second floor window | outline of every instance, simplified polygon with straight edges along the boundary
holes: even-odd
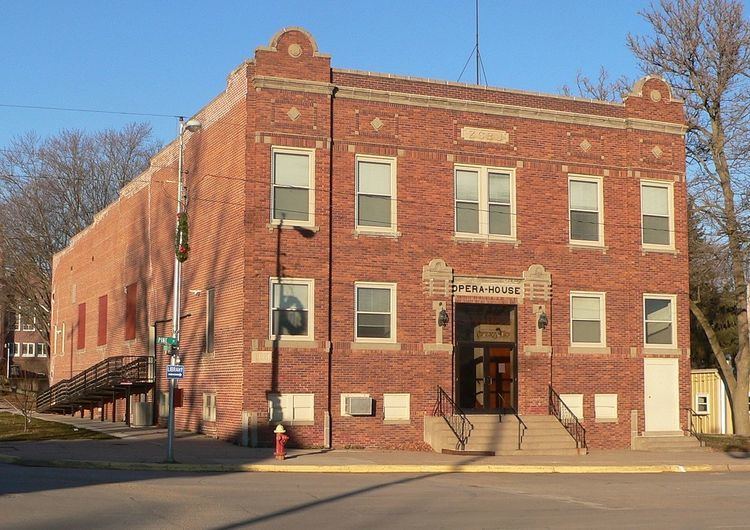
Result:
[[[570,242],[593,245],[603,245],[603,228],[601,184],[601,179],[590,177],[570,177],[569,184]]]
[[[314,223],[314,150],[275,148],[272,151],[272,221],[306,225]]]
[[[673,224],[672,213],[672,185],[668,183],[645,181],[641,183],[642,234],[642,240],[644,247],[670,247],[674,245],[674,241],[672,237]]]
[[[455,230],[457,234],[476,235],[515,239],[515,195],[514,176],[512,171],[482,167],[458,166],[455,170]]]
[[[602,346],[606,344],[605,333],[605,293],[571,292],[571,344],[583,346]]]
[[[356,208],[356,224],[358,229],[365,231],[396,231],[396,188],[395,159],[376,157],[357,157],[356,180],[357,193]]]

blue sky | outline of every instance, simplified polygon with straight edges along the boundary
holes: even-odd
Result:
[[[332,66],[456,81],[474,45],[474,0],[380,0],[376,1],[292,0],[228,2],[168,1],[88,2],[29,0],[3,3],[0,31],[3,37],[0,83],[0,104],[81,108],[191,116],[224,88],[226,74],[284,26],[303,26],[313,33],[321,51],[332,55]],[[638,76],[637,67],[624,43],[628,32],[641,34],[649,30],[637,13],[648,5],[648,0],[480,0],[480,43],[489,85],[556,93],[562,84],[572,82],[579,70],[594,76],[602,64],[614,75]],[[14,136],[32,130],[43,136],[65,128],[95,129],[120,126],[135,119],[151,122],[157,138],[166,142],[175,135],[176,125],[174,118],[141,117],[0,107],[0,148]],[[461,80],[472,81],[475,76],[472,62]]]

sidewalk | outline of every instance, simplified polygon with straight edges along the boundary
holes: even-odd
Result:
[[[750,454],[735,455],[705,450],[690,452],[639,452],[627,450],[609,451],[595,451],[583,456],[459,456],[425,452],[369,450],[290,450],[286,460],[275,461],[272,448],[252,449],[223,442],[199,434],[178,432],[174,446],[176,464],[166,464],[166,430],[152,427],[130,428],[125,425],[67,416],[36,414],[41,419],[60,422],[109,434],[116,438],[109,440],[85,440],[26,442],[0,442],[0,462],[38,466],[220,472],[242,472],[405,473],[448,473],[452,472],[519,473],[633,473],[750,471]]]

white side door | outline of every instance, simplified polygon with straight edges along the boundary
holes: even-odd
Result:
[[[678,358],[645,358],[644,363],[644,392],[645,414],[645,431],[680,431],[679,416],[679,371]]]

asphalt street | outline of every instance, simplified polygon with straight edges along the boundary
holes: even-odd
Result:
[[[242,473],[220,474],[194,474],[134,471],[80,470],[0,465],[0,527],[13,529],[120,528],[386,528],[747,528],[750,524],[750,476],[744,473],[577,475],[452,474],[430,475],[381,474],[375,475]]]

